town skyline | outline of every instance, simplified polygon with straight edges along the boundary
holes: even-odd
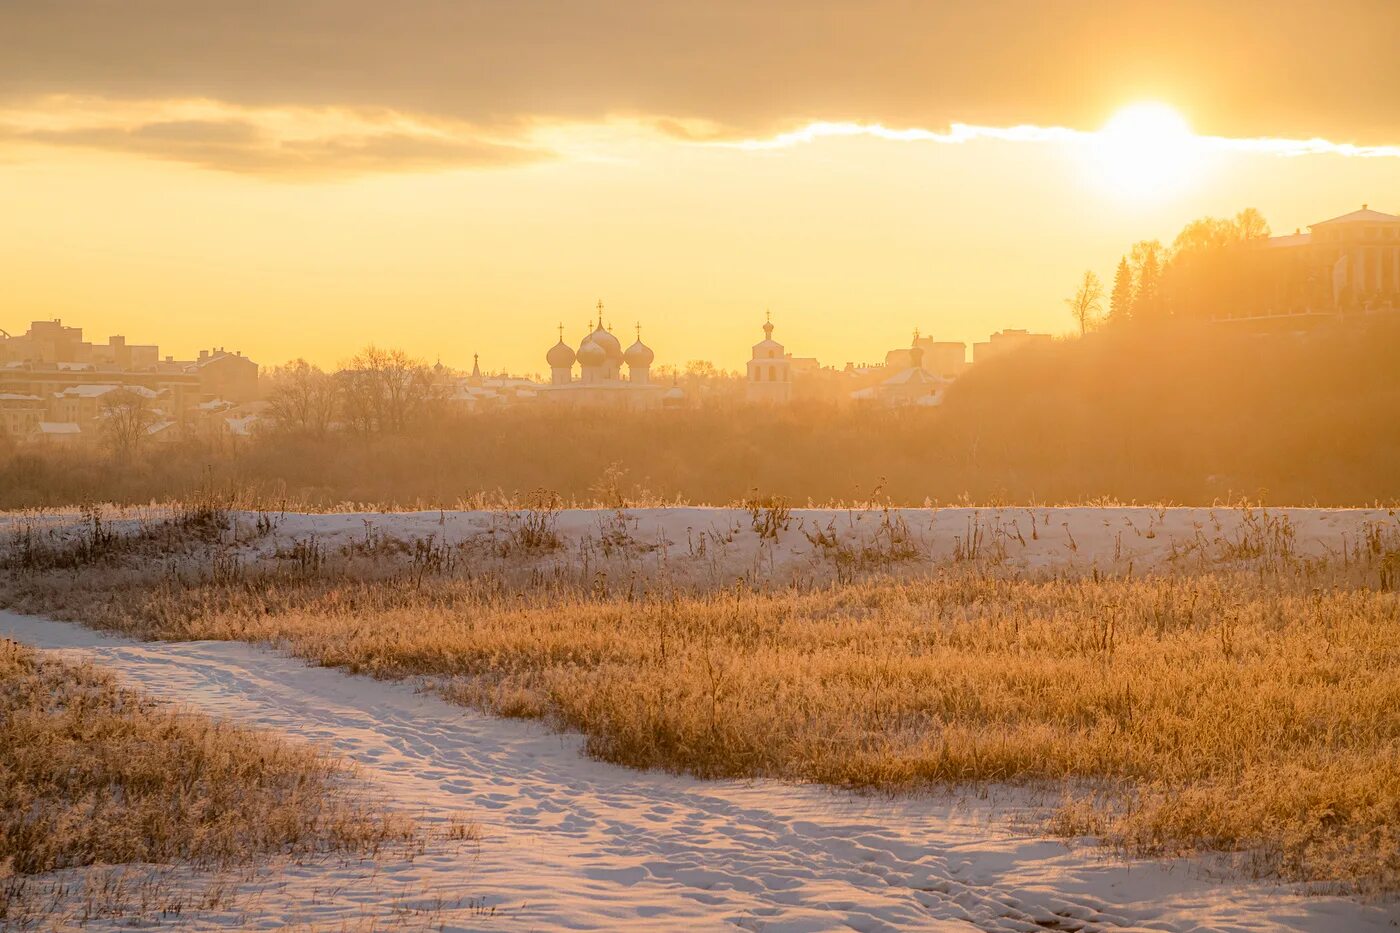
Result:
[[[430,363],[440,361],[465,373],[477,355],[494,374],[547,375],[539,338],[564,328],[564,339],[575,343],[594,328],[598,300],[604,303],[604,325],[625,336],[640,322],[651,345],[664,349],[657,366],[682,368],[691,361],[710,362],[722,370],[741,371],[746,357],[744,335],[757,330],[766,314],[775,314],[802,355],[816,357],[826,366],[875,364],[914,329],[933,339],[973,344],[1007,328],[1066,335],[1076,330],[1063,305],[1079,271],[1087,266],[1105,283],[1112,282],[1114,267],[1131,242],[1155,238],[1169,246],[1177,229],[1197,216],[1182,207],[1171,214],[1184,217],[1177,226],[1150,230],[1124,226],[1120,239],[1102,243],[1098,251],[1105,258],[1092,263],[1071,258],[1053,281],[1047,278],[1046,293],[1016,312],[1003,315],[942,308],[931,294],[925,311],[902,307],[873,310],[819,303],[809,308],[740,300],[717,300],[690,315],[665,314],[666,303],[623,306],[607,294],[575,296],[567,309],[528,309],[524,298],[500,308],[448,314],[432,302],[394,315],[391,329],[377,316],[356,327],[342,326],[333,339],[289,327],[265,328],[258,316],[231,311],[228,316],[170,314],[161,307],[122,308],[109,305],[70,305],[38,295],[23,304],[13,299],[5,304],[0,330],[18,333],[33,320],[72,320],[92,336],[122,335],[156,340],[183,358],[215,344],[237,349],[267,368],[301,358],[328,370],[340,365],[366,345],[393,347]],[[1362,191],[1358,198],[1325,201],[1298,223],[1282,224],[1265,212],[1274,234],[1281,237],[1334,217],[1342,208],[1370,205],[1386,212],[1396,207],[1384,201],[1371,205],[1371,192]],[[1205,208],[1204,214],[1230,216],[1242,205],[1223,203]]]
[[[153,333],[185,356],[211,331],[259,360],[305,359],[332,367],[368,342],[392,343],[419,357],[492,348],[493,366],[533,372],[537,337],[563,322],[572,335],[602,294],[620,330],[644,319],[654,344],[733,369],[744,362],[731,340],[765,309],[803,323],[806,352],[828,361],[869,360],[913,327],[969,343],[1003,327],[1066,331],[1061,302],[1085,267],[1107,282],[1127,243],[1171,236],[1189,220],[1257,206],[1280,234],[1370,202],[1380,211],[1400,210],[1400,124],[1367,100],[1384,99],[1394,78],[1367,64],[1386,53],[1393,5],[1357,2],[1358,16],[1253,17],[1204,2],[1101,16],[1089,6],[1047,11],[1022,1],[844,18],[835,6],[785,18],[773,11],[607,3],[591,15],[428,3],[389,23],[359,4],[221,10],[216,29],[179,5],[152,1],[68,20],[41,6],[0,11],[15,52],[0,67],[0,189],[5,192],[6,320],[81,319],[92,331]],[[1230,38],[1247,29],[1255,40],[1242,50]],[[1308,55],[1276,55],[1307,40]]]

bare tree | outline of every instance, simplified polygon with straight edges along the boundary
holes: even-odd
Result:
[[[145,395],[131,389],[121,388],[101,395],[102,432],[109,449],[115,458],[125,460],[132,456],[146,437],[156,417]]]
[[[431,369],[423,362],[410,358],[402,350],[385,350],[369,346],[346,364],[337,375],[343,412],[349,425],[364,433],[400,433],[425,414],[434,398],[434,389]]]
[[[338,399],[338,389],[334,378],[301,358],[269,372],[268,378],[272,386],[268,396],[271,418],[280,429],[320,437],[327,433],[335,416]]]
[[[1076,294],[1065,301],[1073,317],[1079,326],[1081,335],[1086,334],[1089,328],[1097,322],[1102,313],[1103,288],[1097,275],[1092,270],[1085,270]]]

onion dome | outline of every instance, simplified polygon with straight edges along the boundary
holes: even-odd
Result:
[[[616,337],[600,325],[586,340],[595,344],[603,350],[607,361],[614,364],[621,364],[624,356],[620,342]]]
[[[643,368],[651,366],[655,357],[654,352],[638,338],[635,343],[628,348],[624,356],[625,361],[629,368]]]
[[[604,365],[607,361],[608,355],[605,349],[593,340],[592,335],[584,339],[577,352],[577,360],[581,366],[590,367],[596,367]]]
[[[561,339],[547,353],[546,359],[551,368],[570,368],[576,360],[575,352]]]
[[[768,357],[760,356],[759,351],[782,351],[784,346],[772,337],[774,326],[771,321],[770,313],[763,324],[764,339],[753,346],[755,359],[772,357],[770,352]]]

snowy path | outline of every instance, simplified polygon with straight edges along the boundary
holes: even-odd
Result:
[[[484,828],[481,846],[439,847],[411,861],[386,857],[378,866],[333,862],[294,865],[229,911],[206,914],[205,924],[268,929],[286,922],[338,926],[389,912],[387,891],[408,905],[443,898],[447,929],[527,929],[980,930],[1393,930],[1400,926],[1400,907],[1367,907],[1339,898],[1305,899],[1272,886],[1210,883],[1192,863],[1112,860],[1097,850],[1014,834],[1004,820],[1023,796],[1008,791],[996,811],[987,801],[864,797],[772,783],[708,782],[618,768],[581,758],[577,737],[551,735],[531,724],[490,719],[398,685],[313,667],[239,643],[143,643],[104,636],[78,626],[0,612],[0,636],[94,660],[150,693],[219,717],[321,742],[360,764],[365,777],[426,823],[466,815]],[[503,912],[486,919],[458,901],[481,896]]]

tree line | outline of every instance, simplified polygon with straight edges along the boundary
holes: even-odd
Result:
[[[1243,276],[1239,261],[1243,247],[1270,236],[1269,226],[1257,208],[1245,208],[1231,218],[1203,217],[1186,224],[1169,247],[1156,239],[1138,241],[1119,259],[1111,288],[1107,293],[1098,275],[1091,270],[1083,272],[1073,296],[1064,300],[1081,334],[1102,326],[1120,326],[1133,322],[1158,322],[1174,319],[1204,320],[1236,310],[1242,298],[1239,288]]]

